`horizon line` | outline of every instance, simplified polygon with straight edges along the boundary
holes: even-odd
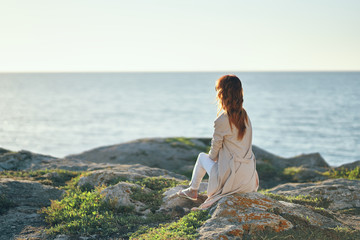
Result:
[[[287,73],[285,72],[292,73],[290,72],[297,73],[301,73],[301,72],[305,73],[309,72],[318,73],[330,72],[339,73],[353,73],[360,72],[360,70],[213,70],[209,71],[203,70],[183,70],[175,71],[177,70],[161,71],[150,71],[152,70],[146,71],[113,71],[109,70],[111,71],[3,71],[5,72],[0,71],[0,74],[20,74],[43,73],[218,73],[227,72],[232,73],[232,72],[255,73],[255,72],[262,73],[281,73],[279,72]]]

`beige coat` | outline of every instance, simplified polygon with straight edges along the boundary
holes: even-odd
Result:
[[[205,208],[211,205],[217,201],[222,197],[237,192],[256,192],[259,185],[258,175],[256,169],[256,161],[255,156],[252,151],[252,128],[250,118],[248,122],[245,135],[242,140],[237,140],[238,130],[232,123],[232,130],[226,113],[222,113],[214,122],[214,132],[211,144],[211,149],[209,153],[209,157],[216,162],[211,170],[207,192],[208,198],[200,207]]]

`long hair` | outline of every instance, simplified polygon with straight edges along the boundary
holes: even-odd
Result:
[[[243,90],[242,85],[240,80],[237,76],[233,75],[225,75],[220,77],[216,82],[215,88],[217,92],[218,112],[218,116],[223,109],[228,114],[230,126],[232,129],[232,124],[234,124],[238,130],[238,139],[240,140],[244,137],[246,130],[246,126],[245,122],[248,123],[248,117],[246,112],[243,106]]]

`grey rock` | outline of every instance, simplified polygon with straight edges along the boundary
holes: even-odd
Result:
[[[142,203],[138,201],[131,199],[131,195],[133,192],[132,188],[139,188],[141,189],[142,187],[136,184],[124,182],[121,182],[117,184],[106,188],[101,191],[101,192],[105,197],[105,201],[108,201],[115,209],[119,209],[120,207],[129,206],[134,206],[137,212],[141,212],[145,205],[145,204]],[[147,189],[143,189],[144,192],[148,192],[151,190]]]
[[[237,194],[224,197],[215,205],[210,210],[211,214],[211,218],[207,220],[199,230],[200,235],[200,239],[237,239],[241,238],[245,232],[251,233],[269,228],[275,231],[284,231],[292,228],[293,227],[292,223],[281,216],[270,212],[270,209],[280,206],[278,202],[261,194],[256,192],[249,193]]]
[[[311,225],[317,226],[323,228],[332,228],[338,226],[343,226],[343,224],[335,220],[319,214],[304,206],[296,204],[278,201],[257,192],[250,193],[238,193],[224,197],[216,204],[210,208],[211,218],[207,220],[199,230],[200,239],[242,239],[244,234],[250,234],[267,229],[271,229],[276,232],[289,230],[294,227],[293,223],[288,219],[292,219],[288,216],[295,216],[307,221]]]
[[[334,220],[334,219],[327,217],[315,212],[308,208],[302,205],[288,202],[280,201],[278,202],[282,205],[282,214],[287,214],[289,215],[298,217],[306,220],[312,225],[317,226],[323,228],[334,228],[339,226],[340,227],[344,225],[339,222]]]
[[[50,205],[50,200],[59,199],[65,191],[53,187],[41,184],[37,182],[25,180],[17,180],[6,178],[0,178],[0,192],[8,197],[8,199],[12,201],[17,205],[21,206],[25,206],[42,207]]]
[[[23,151],[15,152],[7,152],[0,155],[0,168],[7,170],[20,170],[37,168],[39,166],[44,163],[47,163],[51,161],[57,159],[53,157],[46,155],[37,154],[27,151],[21,150]]]
[[[78,154],[70,155],[65,158],[70,159],[78,159],[92,162],[101,163],[134,164],[136,163],[152,167],[156,167],[166,169],[172,171],[177,170],[176,172],[186,171],[189,166],[193,166],[199,153],[206,150],[207,146],[201,139],[193,139],[189,140],[192,145],[185,144],[179,141],[163,138],[153,138],[151,139],[140,139],[135,141],[114,145],[97,148]]]
[[[190,186],[184,185],[179,185],[175,187],[170,189],[163,193],[163,202],[159,210],[159,211],[164,212],[170,212],[174,213],[171,215],[178,215],[175,213],[179,213],[182,215],[186,213],[190,212],[191,208],[196,207],[197,207],[201,204],[207,199],[207,195],[205,194],[201,194],[201,193],[206,191],[207,189],[207,183],[201,183],[198,191],[199,193],[196,201],[192,200],[182,197],[176,194],[181,190],[188,188]],[[183,209],[183,211],[179,211],[179,209]]]
[[[103,184],[108,185],[108,184],[125,180],[131,180],[129,181],[138,180],[147,177],[158,177],[177,179],[178,181],[187,179],[184,176],[177,174],[171,172],[167,170],[156,168],[152,168],[138,164],[131,165],[127,165],[123,164],[123,165],[118,164],[112,168],[108,169],[97,170],[92,172],[88,175],[80,178],[78,185],[80,187],[85,185],[93,187],[103,185]]]
[[[0,181],[0,194],[4,194],[8,199],[14,203],[14,206],[2,215],[0,215],[0,240],[17,239],[45,239],[45,236],[39,229],[43,228],[44,224],[43,220],[37,212],[41,207],[45,207],[50,205],[50,200],[60,199],[64,191],[50,186],[46,186],[34,181],[18,180],[3,178]]]
[[[276,194],[291,196],[304,195],[309,195],[313,197],[319,197],[324,199],[330,202],[329,209],[334,210],[344,209],[347,208],[360,207],[360,180],[335,179],[329,179],[321,182],[311,183],[289,183],[280,185],[273,188],[268,191]]]
[[[356,160],[358,161],[354,161],[354,162],[341,165],[339,165],[341,166],[334,168],[338,170],[343,168],[351,170],[355,169],[356,167],[360,167],[360,160]]]

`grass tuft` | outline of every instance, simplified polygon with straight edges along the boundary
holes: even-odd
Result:
[[[198,235],[197,229],[202,226],[205,221],[210,218],[208,209],[203,211],[199,211],[191,212],[183,217],[179,220],[175,222],[166,224],[161,224],[157,227],[152,228],[146,227],[141,228],[130,236],[130,239],[137,239],[141,240],[150,239],[193,239],[197,238],[199,234]]]
[[[45,232],[50,235],[60,234],[66,234],[74,236],[83,236],[95,234],[99,236],[113,236],[125,238],[143,225],[147,226],[151,225],[153,226],[168,221],[171,216],[161,213],[155,213],[162,203],[162,193],[167,189],[182,183],[174,179],[169,179],[158,177],[149,177],[130,182],[143,186],[140,188],[133,188],[130,197],[135,200],[145,203],[144,210],[149,209],[153,212],[145,216],[135,211],[134,207],[126,206],[116,208],[114,203],[110,201],[105,201],[104,196],[101,192],[107,185],[96,187],[78,187],[78,180],[89,173],[84,173],[71,179],[64,188],[66,193],[63,199],[51,201],[51,207],[43,208],[38,212],[44,217],[49,226]]]
[[[313,197],[308,195],[288,196],[277,194],[272,193],[264,191],[262,193],[265,195],[277,200],[283,201],[300,204],[303,205],[307,205],[315,207],[321,207],[326,208],[329,206],[330,202],[330,201],[324,198],[320,197]]]
[[[360,180],[360,167],[356,167],[355,169],[350,170],[346,168],[341,168],[337,170],[333,169],[327,171],[323,173],[322,174],[331,178],[343,178],[351,180]]]
[[[5,194],[0,194],[0,215],[6,213],[8,209],[15,206],[15,203],[9,199],[7,197]]]

